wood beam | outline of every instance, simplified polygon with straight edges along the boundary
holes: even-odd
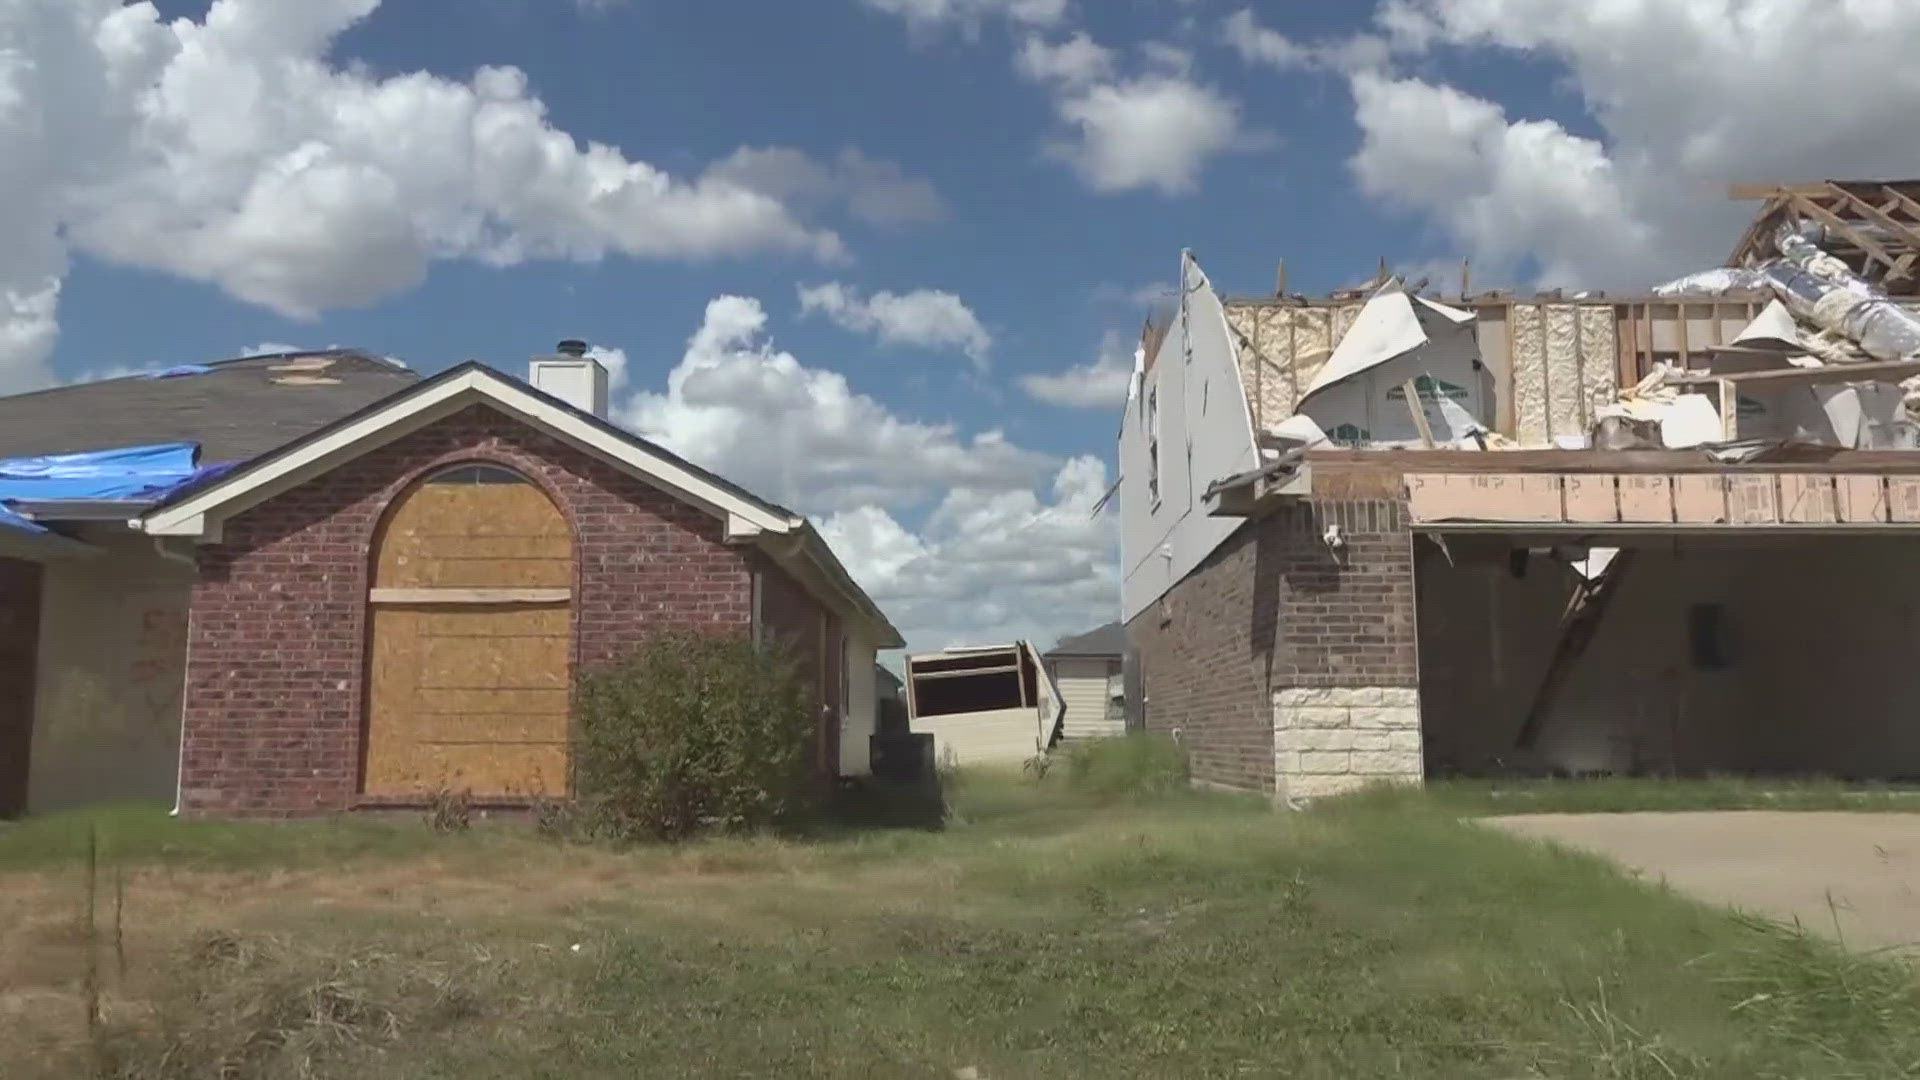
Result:
[[[1832,364],[1808,368],[1793,367],[1723,374],[1675,374],[1670,381],[1682,385],[1720,384],[1724,386],[1752,383],[1761,384],[1803,382],[1807,383],[1838,382],[1895,381],[1920,374],[1920,360],[1903,361],[1880,361],[1845,364]]]
[[[1836,230],[1860,249],[1890,268],[1898,261],[1876,242],[1872,241],[1828,208],[1803,195],[1795,195],[1789,202],[1793,208],[1820,221],[1831,229]]]
[[[1899,221],[1887,214],[1879,207],[1837,185],[1831,185],[1833,191],[1862,216],[1887,229],[1896,236],[1920,248],[1920,224]]]
[[[1757,201],[1798,194],[1824,194],[1828,188],[1825,181],[1789,184],[1773,183],[1735,183],[1729,186],[1729,198],[1734,201]]]

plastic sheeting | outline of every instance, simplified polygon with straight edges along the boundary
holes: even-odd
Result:
[[[199,445],[183,442],[54,455],[0,459],[0,503],[46,501],[156,501],[191,485],[232,470],[232,463],[203,467],[198,464]]]
[[[1684,296],[1722,296],[1730,293],[1764,291],[1768,288],[1767,276],[1757,269],[1739,268],[1717,268],[1688,275],[1655,287],[1651,290],[1654,296],[1665,298]]]

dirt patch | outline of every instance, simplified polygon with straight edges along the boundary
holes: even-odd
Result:
[[[1920,814],[1885,813],[1737,811],[1711,812],[1531,815],[1484,819],[1487,826],[1596,853],[1702,900],[1799,926],[1859,949],[1888,949],[1920,960]]]

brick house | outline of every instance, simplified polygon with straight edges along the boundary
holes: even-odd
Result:
[[[605,371],[575,354],[535,362],[531,384],[470,362],[421,381],[360,354],[335,353],[236,360],[144,386],[85,385],[0,401],[0,414],[102,408],[104,427],[138,441],[186,438],[246,454],[237,467],[151,504],[15,505],[41,535],[0,539],[0,734],[26,765],[0,777],[0,812],[163,795],[190,815],[296,815],[418,803],[435,789],[470,789],[479,800],[502,804],[566,790],[568,697],[576,673],[610,661],[662,627],[736,632],[791,645],[820,707],[819,764],[824,775],[864,774],[874,717],[873,654],[902,640],[808,522],[604,420]],[[84,427],[58,445],[0,437],[0,453],[68,451]],[[222,424],[265,425],[230,448]],[[193,400],[154,416],[152,396]]]
[[[1477,296],[1442,304],[1386,286],[1370,296],[1224,298],[1186,255],[1178,310],[1151,323],[1138,356],[1120,435],[1123,620],[1141,677],[1146,728],[1175,736],[1187,750],[1196,781],[1291,800],[1437,776],[1734,773],[1884,779],[1920,778],[1920,728],[1908,716],[1920,679],[1910,656],[1920,602],[1920,452],[1870,444],[1865,405],[1901,397],[1888,381],[1920,374],[1920,360],[1823,366],[1794,362],[1792,318],[1767,313],[1768,296],[1718,294],[1689,302],[1663,297]],[[1603,408],[1658,372],[1714,430],[1686,444],[1592,445]],[[1797,427],[1778,422],[1790,398],[1802,402]]]

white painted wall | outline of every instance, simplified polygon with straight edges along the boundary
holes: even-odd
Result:
[[[1100,658],[1061,657],[1051,661],[1066,706],[1063,739],[1084,739],[1124,734],[1124,719],[1119,717],[1108,720],[1108,660]]]
[[[876,649],[872,642],[857,635],[849,635],[845,644],[847,709],[843,718],[840,757],[840,771],[843,776],[865,776],[871,774],[871,737],[877,729]]]
[[[1238,519],[1207,517],[1201,496],[1212,481],[1253,469],[1259,461],[1250,413],[1240,379],[1236,353],[1219,297],[1191,255],[1183,253],[1181,305],[1152,365],[1125,408],[1119,447],[1123,619],[1130,621],[1197,566],[1242,523]],[[1149,482],[1149,403],[1157,395],[1159,499],[1152,498]]]
[[[175,794],[191,568],[159,557],[150,539],[112,526],[90,531],[85,538],[108,552],[97,559],[50,562],[44,569],[41,630],[28,792],[28,810],[35,812],[106,802],[148,801],[172,803]]]

